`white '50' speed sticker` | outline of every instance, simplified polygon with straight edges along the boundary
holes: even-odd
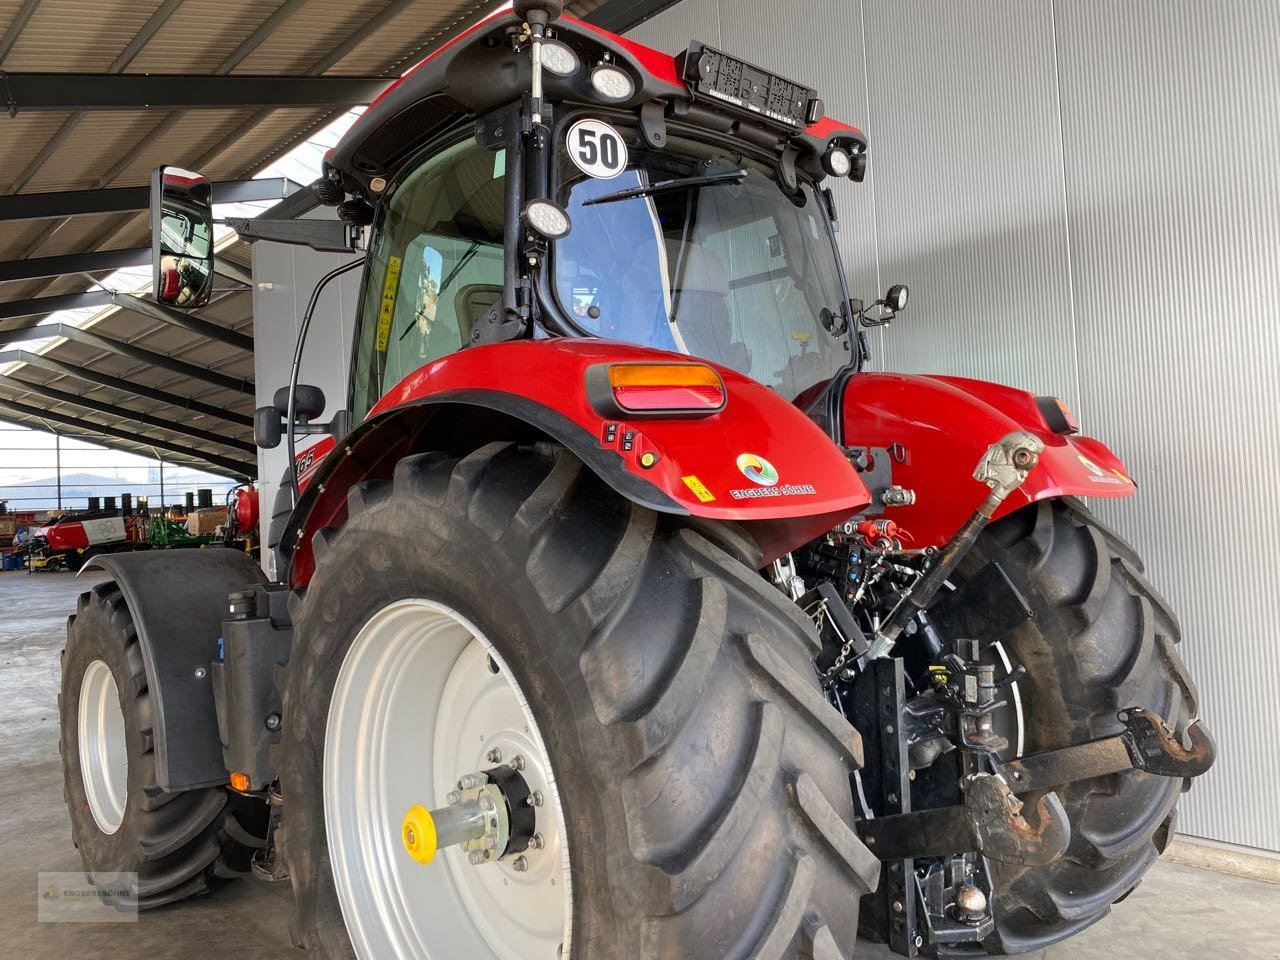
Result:
[[[612,179],[624,171],[628,162],[628,150],[622,135],[607,123],[593,119],[584,119],[576,123],[570,128],[567,139],[567,146],[570,158],[577,167],[590,177],[598,179]]]

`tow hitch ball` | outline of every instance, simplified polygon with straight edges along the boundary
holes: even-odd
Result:
[[[420,804],[413,804],[403,817],[401,839],[409,855],[420,864],[430,864],[440,849],[460,845],[472,866],[519,854],[537,844],[535,808],[543,802],[539,793],[530,791],[524,779],[514,766],[500,766],[486,771],[467,774],[457,781],[456,788],[448,794],[446,805],[430,811]],[[512,862],[518,871],[521,857]]]

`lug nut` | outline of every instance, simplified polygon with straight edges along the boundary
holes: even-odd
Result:
[[[477,865],[483,862],[485,858],[482,852],[478,850],[473,850],[468,855],[469,864]]]
[[[481,809],[487,812],[491,812],[496,808],[493,799],[486,794],[480,798],[479,804]]]
[[[452,791],[447,794],[446,800],[449,805],[455,805],[461,803],[462,797],[458,791]]]
[[[516,771],[521,771],[525,769],[525,761],[522,755],[515,755],[510,759],[509,766]]]
[[[502,753],[500,749],[495,747],[495,748],[490,749],[486,755],[486,760],[491,763],[500,763],[502,760]]]
[[[514,870],[517,872],[525,872],[528,868],[528,863],[526,858],[522,855],[515,858],[512,865]]]
[[[542,806],[544,799],[540,791],[534,790],[528,799],[527,802],[529,806],[538,807]]]
[[[540,833],[535,833],[530,839],[529,845],[531,849],[538,850],[545,848],[545,841],[543,835]]]

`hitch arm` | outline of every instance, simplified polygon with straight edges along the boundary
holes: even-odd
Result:
[[[1049,789],[1080,780],[1136,769],[1156,775],[1177,778],[1191,778],[1201,775],[1211,767],[1216,757],[1216,745],[1201,720],[1189,724],[1186,732],[1192,746],[1185,749],[1160,717],[1139,707],[1120,710],[1116,716],[1126,729],[1119,734],[1071,746],[1027,755],[998,765],[997,770],[1020,793]]]
[[[937,594],[976,541],[1004,500],[1024,483],[1030,471],[1037,465],[1044,446],[1041,440],[1029,432],[1020,430],[1006,435],[987,450],[975,469],[974,479],[990,487],[990,493],[934,559],[926,573],[901,600],[875,635],[865,659],[870,660],[887,655],[908,623],[920,612],[928,609]]]
[[[965,802],[960,805],[876,818],[859,822],[858,831],[864,843],[883,861],[932,856],[947,856],[976,850],[991,860],[1031,866],[1047,865],[1057,860],[1066,849],[1070,839],[1070,824],[1061,801],[1055,793],[1043,794],[1036,803],[1037,823],[1033,824],[1022,816],[1023,805],[1003,779],[992,774],[977,774],[965,779]]]

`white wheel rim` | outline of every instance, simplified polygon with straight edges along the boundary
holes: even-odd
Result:
[[[78,724],[79,753],[82,779],[90,811],[101,832],[110,835],[117,831],[123,821],[127,798],[128,760],[124,716],[120,704],[118,688],[108,665],[102,660],[94,660],[83,675],[79,699]]]
[[[411,599],[394,603],[375,613],[360,631],[343,661],[331,700],[324,751],[324,809],[331,865],[346,927],[358,956],[369,960],[389,958],[548,960],[569,956],[572,909],[568,850],[560,799],[541,736],[524,697],[499,654],[476,627],[450,607],[429,600]],[[473,867],[459,847],[443,849],[431,864],[418,864],[404,849],[400,834],[404,814],[414,802],[431,809],[444,806],[459,776],[495,766],[486,756],[497,747],[505,762],[518,753],[525,760],[522,777],[545,798],[535,817],[545,846],[523,852],[528,870],[516,872],[512,857]],[[496,675],[489,668],[490,657],[499,668]]]

